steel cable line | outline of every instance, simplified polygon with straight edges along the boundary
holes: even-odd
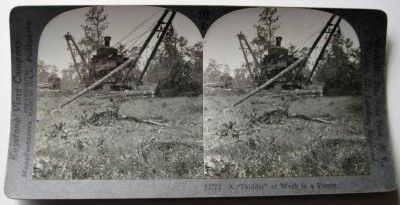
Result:
[[[147,23],[149,21],[157,14],[161,12],[163,10],[159,10],[155,12],[141,23],[141,24],[138,25],[134,28],[126,35],[120,39],[120,40],[113,44],[113,46],[115,46],[121,43],[127,38],[135,32],[141,27]]]
[[[144,36],[146,34],[152,30],[156,23],[155,21],[155,23],[151,25],[148,29],[142,32],[142,33],[126,42],[124,43],[127,45],[133,41],[135,41],[140,38]]]
[[[313,26],[309,29],[307,30],[316,30],[321,28],[321,25],[317,24],[321,21],[317,20],[319,21],[315,21],[313,25],[315,26]],[[304,37],[306,33],[304,32],[302,32],[297,35],[296,36],[293,41],[294,42],[295,42],[300,39],[302,39],[299,37]]]
[[[300,42],[295,51],[295,52],[301,50],[303,46],[305,46],[312,38],[314,36],[319,32],[321,31],[317,31],[313,33],[307,37],[307,38]]]
[[[127,42],[126,44],[127,46],[127,50],[128,50],[132,49],[143,36],[148,33],[153,29],[151,28],[155,26],[154,25],[152,26],[147,30],[143,32],[143,33]],[[128,44],[130,44],[131,42],[131,45],[128,46]]]
[[[303,46],[307,44],[311,39],[314,36],[319,32],[321,32],[317,29],[320,29],[321,26],[319,25],[317,21],[315,21],[314,24],[314,26],[311,26],[313,27],[307,30],[314,30],[316,31],[311,34],[312,35],[305,37],[307,38],[302,41],[300,41],[300,42],[296,49],[295,48],[295,52],[301,50]],[[302,33],[296,36],[294,41],[292,42],[296,42],[299,38],[304,36],[304,33]]]

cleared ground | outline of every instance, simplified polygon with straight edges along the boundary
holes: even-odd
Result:
[[[348,96],[328,97],[294,92],[290,93],[274,93],[263,91],[234,108],[230,106],[244,95],[231,90],[221,89],[211,89],[205,91],[206,95],[203,102],[203,125],[205,160],[205,170],[206,176],[211,178],[254,177],[320,176],[347,175],[368,175],[368,165],[366,141],[364,137],[362,99],[358,96]]]
[[[57,107],[69,97],[71,93],[46,90],[39,90],[37,105],[37,133],[35,141],[35,154],[33,179],[154,179],[177,178],[198,178],[204,176],[203,163],[202,118],[202,98],[190,97],[164,98],[157,98],[136,95],[132,93],[122,91],[113,93],[98,91],[89,93],[63,108]]]
[[[96,91],[88,94],[63,108],[57,107],[72,94],[47,90],[38,90],[37,121],[37,133],[35,141],[34,179],[119,179],[214,178],[272,177],[303,176],[368,175],[368,156],[363,127],[363,113],[361,96],[346,96],[328,97],[307,93],[263,91],[236,107],[230,107],[234,102],[241,98],[244,94],[234,90],[216,88],[211,90],[205,89],[205,97],[156,98],[123,91],[111,92]]]

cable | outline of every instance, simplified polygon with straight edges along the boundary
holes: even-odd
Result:
[[[140,24],[134,28],[126,35],[118,41],[112,45],[114,46],[118,45],[120,43],[130,36],[132,34],[138,30],[139,28],[145,24],[154,17],[154,16],[162,11],[162,9],[161,9],[157,11],[150,16],[146,19]]]
[[[306,38],[302,45],[303,46],[305,46],[308,42],[309,44],[310,40],[313,40],[311,39],[321,31],[317,31],[315,32]]]
[[[128,51],[131,51],[136,45],[137,47],[136,41],[137,43],[139,39],[135,41],[132,45],[127,48]],[[137,44],[143,44],[144,40],[143,40],[139,43]]]
[[[147,30],[138,36],[132,39],[126,43],[128,50],[129,50],[136,45],[137,42],[146,34],[151,31],[153,26],[151,27]],[[132,42],[133,40],[133,42],[129,47],[128,44]]]
[[[149,28],[139,35],[131,39],[125,43],[127,45],[133,41],[137,40],[137,39],[142,37],[153,29],[156,23],[154,23],[154,24],[149,27]]]
[[[321,31],[317,31],[313,33],[305,39],[304,40],[300,42],[295,50],[295,52],[296,52],[302,49],[302,47],[308,43],[312,38],[314,36],[319,32]]]
[[[301,40],[300,36],[301,37],[303,38],[306,34],[306,32],[301,32],[295,36],[292,41],[293,42],[297,42],[300,38]],[[313,25],[309,30],[308,28],[308,31],[313,30],[319,29],[320,27],[320,25],[318,25],[319,20],[318,23],[316,20],[314,23],[314,27]]]
[[[300,42],[295,51],[301,50],[304,45],[308,43],[313,36],[320,32],[319,28],[320,30],[320,26],[321,27],[319,23],[320,21],[321,20],[317,20],[314,22],[314,26],[311,26],[313,27],[307,30],[317,30],[309,36],[307,38]],[[300,35],[305,33],[301,33],[301,34],[296,36],[295,40],[292,42],[296,42],[299,38],[297,38],[303,35]]]
[[[116,46],[118,43],[122,43],[122,41],[123,41],[135,32],[142,26],[145,24],[152,18],[162,10],[160,10],[154,13],[139,25],[137,26],[130,32],[122,38],[122,39],[115,43]]]

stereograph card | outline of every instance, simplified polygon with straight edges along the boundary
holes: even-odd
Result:
[[[12,104],[11,131],[5,189],[7,196],[20,199],[149,198],[222,197],[326,194],[380,192],[395,190],[395,185],[387,123],[384,69],[387,19],[384,12],[376,10],[266,7],[181,6],[26,6],[14,8],[10,14],[12,73]]]

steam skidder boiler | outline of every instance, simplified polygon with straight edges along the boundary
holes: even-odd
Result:
[[[74,62],[74,67],[82,84],[86,87],[92,84],[100,79],[104,77],[113,70],[128,60],[128,58],[119,53],[118,49],[110,46],[111,37],[109,36],[104,37],[104,45],[97,49],[95,53],[89,60],[89,62],[86,62],[86,59],[83,53],[77,45],[73,37],[69,32],[64,36],[67,42],[67,45],[71,53],[72,58]],[[104,85],[109,86],[113,89],[131,89],[131,86],[121,84],[122,74],[118,73],[119,74],[114,75],[103,82],[104,83],[95,87],[98,88],[102,88]],[[78,65],[75,55],[72,49],[72,45],[74,46],[76,51],[80,57],[82,66]]]
[[[129,59],[121,54],[119,54],[118,49],[110,46],[111,37],[107,35],[104,39],[104,46],[97,49],[96,54],[91,57],[89,64],[89,70],[88,77],[86,83],[92,84],[94,82],[103,77],[127,60]],[[120,72],[119,75],[115,75],[107,80],[108,83],[115,83],[119,81],[123,76]]]
[[[274,76],[280,72],[283,69],[297,60],[299,58],[295,58],[292,53],[289,53],[288,49],[285,48],[281,46],[282,38],[282,37],[278,36],[280,37],[276,37],[276,45],[268,49],[268,54],[263,56],[262,64],[261,75],[262,77],[266,77],[267,80],[271,77],[269,76]]]
[[[298,60],[287,48],[282,47],[281,43],[283,38],[278,36],[275,41],[275,45],[271,47],[267,50],[267,55],[264,55],[259,63],[258,58],[253,51],[245,35],[241,31],[237,36],[239,41],[240,47],[243,53],[244,58],[246,62],[246,67],[255,85],[259,86],[266,82],[267,80],[272,78],[282,71],[284,69],[293,63]],[[255,68],[253,70],[247,55],[247,51],[249,51],[254,61]],[[279,82],[285,82],[285,79],[281,79],[273,83],[268,86],[270,87]],[[285,85],[282,86],[285,87]]]

